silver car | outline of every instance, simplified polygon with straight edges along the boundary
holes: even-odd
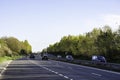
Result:
[[[94,55],[93,57],[92,55],[92,61],[101,62],[106,63],[106,60],[104,56],[98,56]]]
[[[66,59],[69,61],[73,61],[75,59],[71,56],[73,55],[66,55]]]

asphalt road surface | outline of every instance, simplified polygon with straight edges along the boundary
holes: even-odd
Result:
[[[116,72],[108,71],[94,68],[82,66],[80,65],[73,64],[62,62],[50,60],[46,61],[38,60],[40,59],[35,60],[31,60],[26,58],[23,58],[23,59],[12,61],[3,73],[1,74],[0,79],[1,80],[120,80],[120,73]]]

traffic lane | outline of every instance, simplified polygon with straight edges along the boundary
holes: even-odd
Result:
[[[80,74],[82,72],[86,72],[86,74],[89,74],[94,77],[95,75],[95,77],[107,80],[120,80],[120,76],[119,78],[120,74],[119,72],[116,72],[105,70],[95,68],[83,66],[74,64],[67,63],[61,62],[62,64],[60,64],[61,66],[63,63],[64,67],[70,66],[68,68],[68,69],[72,69],[76,72],[79,72],[80,70]]]
[[[68,77],[68,76],[62,74],[52,70],[50,70],[52,69],[45,67],[49,65],[50,67],[51,61],[43,60],[29,60],[30,62],[38,66],[43,68],[44,69],[53,73],[64,78],[68,80],[73,80],[73,79]],[[54,64],[55,63],[51,64],[54,65]],[[40,65],[39,63],[40,61]],[[55,64],[55,66],[56,66],[56,65]],[[61,78],[61,80],[62,80],[62,79]]]
[[[0,80],[67,80],[69,79],[65,79],[65,78],[55,74],[49,71],[44,69],[41,67],[31,63],[30,61],[26,60],[17,60],[15,61],[14,61],[8,66],[6,71],[4,71],[4,73],[2,75]]]
[[[39,64],[43,65],[48,68],[52,70],[67,76],[70,78],[75,79],[73,80],[78,80],[82,78],[82,79],[93,80],[97,80],[95,79],[100,80],[120,80],[120,74],[115,72],[107,71],[99,69],[87,67],[73,64],[63,62],[55,61],[51,61],[53,60],[46,62],[39,62]]]
[[[67,63],[61,62],[63,64],[59,64],[65,66],[63,67],[68,67],[67,70],[70,70],[79,74],[85,74],[94,78],[95,80],[97,78],[99,80],[120,80],[120,76],[119,78],[120,74],[120,73],[111,71],[104,70],[95,68],[88,67],[74,64]]]
[[[88,73],[84,72],[86,71],[79,73],[81,72],[78,72],[74,70],[69,69],[70,66],[66,66],[66,63],[64,66],[61,62],[51,61],[39,61],[37,62],[37,61],[33,63],[37,65],[38,65],[38,64],[43,67],[47,69],[47,70],[51,70],[50,71],[60,75],[62,75],[67,78],[71,80],[97,80],[98,79],[99,80],[97,76],[97,78],[93,77]]]

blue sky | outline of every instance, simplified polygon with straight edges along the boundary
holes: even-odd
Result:
[[[70,35],[77,35],[85,33],[90,31],[94,28],[97,28],[102,27],[105,25],[110,25],[113,30],[117,29],[120,24],[120,0],[0,0],[0,37],[7,36],[12,36],[17,38],[20,40],[28,40],[31,45],[32,45],[33,51],[40,51],[44,48],[45,48],[51,44],[52,44],[60,40],[63,36]]]

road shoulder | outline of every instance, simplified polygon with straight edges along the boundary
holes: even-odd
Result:
[[[13,60],[10,60],[0,63],[0,77],[4,71],[5,71],[7,67],[12,61]]]

